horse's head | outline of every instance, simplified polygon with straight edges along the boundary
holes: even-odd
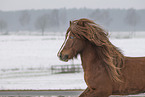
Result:
[[[82,51],[84,47],[84,43],[83,39],[78,38],[70,31],[68,31],[66,35],[66,38],[58,53],[58,57],[63,61],[67,61],[66,62],[70,59],[71,59],[75,56],[76,56]]]
[[[79,53],[85,48],[86,42],[86,41],[90,41],[88,42],[95,44],[97,46],[101,46],[105,44],[107,40],[108,39],[103,39],[107,36],[99,26],[100,25],[95,24],[93,21],[86,19],[82,19],[78,20],[75,20],[71,22],[70,21],[70,26],[67,31],[66,36],[66,38],[63,44],[58,53],[58,57],[60,57],[60,59],[64,61],[69,61],[67,60],[71,59]]]

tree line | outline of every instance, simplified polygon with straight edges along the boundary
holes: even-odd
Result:
[[[145,8],[144,10],[126,9],[89,9],[85,8],[77,9],[67,9],[63,8],[61,9],[57,9],[37,10],[32,10],[12,11],[0,11],[0,33],[8,34],[9,32],[26,31],[35,32],[33,31],[39,32],[43,35],[47,32],[62,32],[66,31],[66,30],[69,25],[69,21],[82,18],[88,18],[95,21],[96,23],[101,25],[105,28],[110,31],[129,31],[132,33],[135,31],[145,31]]]

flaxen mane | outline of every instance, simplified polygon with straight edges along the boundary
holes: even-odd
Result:
[[[103,61],[103,64],[101,65],[105,66],[106,69],[110,77],[113,81],[121,81],[120,78],[121,71],[120,69],[123,65],[123,61],[124,57],[122,53],[109,41],[108,37],[108,33],[97,24],[92,21],[91,21],[87,19],[79,19],[81,20],[77,20],[70,22],[70,27],[69,27],[67,32],[71,31],[77,38],[86,39],[90,41],[90,42],[96,46],[96,54],[101,58],[99,59]]]

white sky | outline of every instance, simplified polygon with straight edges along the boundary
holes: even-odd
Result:
[[[141,9],[145,9],[145,0],[0,0],[0,10],[4,11],[15,10],[33,9],[49,9],[62,8],[66,7],[64,8],[83,8],[83,7],[95,9],[98,8],[104,9],[109,8],[122,8],[120,9],[124,8],[126,9],[130,8]]]

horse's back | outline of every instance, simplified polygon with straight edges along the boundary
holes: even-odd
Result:
[[[125,61],[124,65],[125,64],[124,66],[124,70],[127,70],[125,71],[129,73],[128,69],[129,70],[131,70],[130,73],[133,73],[134,71],[134,74],[139,74],[139,73],[143,74],[141,73],[145,74],[145,57],[127,57],[126,56]]]
[[[145,57],[126,57],[125,60],[125,65],[123,70],[124,74],[124,77],[125,75],[127,79],[128,78],[135,80],[138,80],[138,82],[140,78],[140,82],[142,80],[144,80],[144,85],[145,83]]]
[[[145,92],[145,57],[126,57],[125,59],[124,66],[122,70],[122,71],[124,82],[121,87],[123,88],[121,90],[125,92],[130,94],[131,93],[138,93]]]

